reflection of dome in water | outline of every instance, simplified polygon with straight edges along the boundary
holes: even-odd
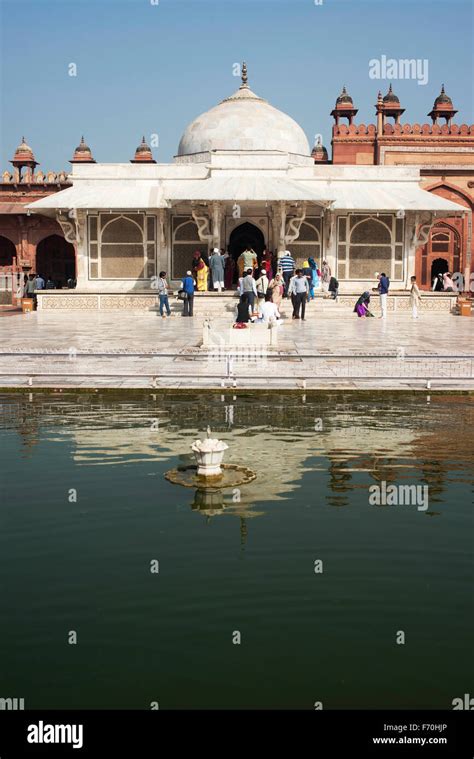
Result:
[[[274,107],[251,91],[248,86],[245,63],[242,72],[242,85],[233,95],[225,99],[215,107],[197,117],[186,129],[181,139],[178,150],[178,156],[188,155],[216,150],[255,151],[278,151],[309,156],[310,150],[304,131],[291,117]]]

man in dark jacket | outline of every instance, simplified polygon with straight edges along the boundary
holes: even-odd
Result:
[[[182,280],[182,288],[184,293],[183,316],[188,316],[193,317],[194,288],[195,284],[192,275],[192,271],[187,271],[186,276]]]
[[[390,283],[389,279],[385,273],[381,273],[379,276],[379,283],[378,287],[380,298],[381,310],[381,314],[379,318],[386,318],[387,312],[387,299]]]

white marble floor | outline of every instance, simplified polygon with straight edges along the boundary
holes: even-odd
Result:
[[[138,314],[124,312],[108,313],[89,312],[13,314],[0,318],[0,387],[120,387],[124,388],[169,387],[181,388],[230,386],[267,389],[312,387],[423,388],[429,379],[433,389],[474,389],[474,319],[445,315],[423,315],[416,321],[408,315],[392,315],[385,319],[359,319],[352,312],[343,317],[320,312],[309,306],[306,322],[286,320],[280,328],[278,348],[264,355],[248,353],[235,357],[230,368],[222,352],[206,354],[200,347],[202,340],[202,319],[176,316],[164,320],[154,313]],[[225,328],[232,322],[229,316],[214,321]]]

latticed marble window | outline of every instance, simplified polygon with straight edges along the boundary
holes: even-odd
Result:
[[[298,238],[288,246],[295,260],[297,268],[301,268],[304,262],[310,257],[313,257],[320,269],[321,263],[321,238],[322,226],[320,217],[307,217],[301,225]]]
[[[198,230],[197,226],[192,217],[184,216],[174,216],[172,220],[173,237],[172,252],[172,279],[179,279],[185,276],[187,270],[191,269],[193,261],[193,253],[198,249],[203,255],[208,255],[208,245],[199,240]]]
[[[404,220],[393,214],[382,214],[378,216],[359,214],[349,214],[348,217],[339,217],[338,222],[338,279],[362,280],[373,279],[376,272],[386,272],[391,279],[399,280],[403,279],[403,254]]]
[[[154,216],[141,213],[134,214],[102,214],[89,216],[89,271],[91,279],[144,279],[152,277],[156,274],[156,221]]]

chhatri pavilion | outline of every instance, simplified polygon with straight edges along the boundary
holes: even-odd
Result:
[[[237,91],[191,122],[183,133],[173,163],[156,163],[144,139],[131,163],[97,163],[83,140],[75,152],[68,187],[27,205],[30,214],[45,216],[59,224],[66,240],[75,247],[77,287],[74,291],[44,291],[39,298],[39,308],[141,308],[150,303],[157,274],[164,269],[173,284],[190,268],[195,249],[207,254],[215,247],[227,249],[234,260],[248,244],[259,254],[267,247],[279,255],[288,248],[299,265],[310,255],[320,264],[325,258],[340,282],[340,292],[359,292],[374,285],[375,272],[384,271],[390,276],[394,290],[407,288],[415,267],[416,250],[427,242],[431,228],[443,216],[465,223],[466,206],[420,187],[420,166],[328,163],[321,148],[311,149],[303,129],[290,117],[250,90],[244,63],[241,84]],[[334,111],[338,134],[345,131],[339,127],[339,116],[348,118],[346,144],[362,142],[352,120],[356,110],[344,89]],[[383,129],[392,116],[396,132],[400,114],[392,100],[379,103]]]

